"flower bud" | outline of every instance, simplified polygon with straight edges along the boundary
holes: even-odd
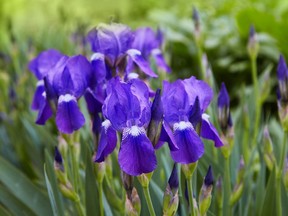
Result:
[[[138,176],[137,175],[138,180],[142,186],[143,187],[148,187],[149,185],[150,180],[153,174],[153,172],[149,172],[151,173],[144,173]]]
[[[62,156],[57,147],[58,146],[55,146],[54,161],[54,169],[57,170],[62,170],[60,171],[64,172],[63,161],[63,160]]]
[[[125,209],[126,215],[131,216],[136,216],[140,215],[141,209],[141,202],[138,194],[136,188],[134,188],[133,187],[131,196],[129,199],[127,194],[126,196],[125,207]]]
[[[264,160],[269,170],[272,171],[275,163],[276,163],[275,154],[274,156],[273,149],[273,145],[269,132],[268,126],[265,126],[263,134],[263,146]]]
[[[163,202],[163,215],[166,216],[172,216],[176,214],[178,207],[179,201],[178,190],[179,182],[177,169],[177,165],[175,164],[174,163],[173,169],[171,173],[170,177],[168,181],[168,184],[164,193]]]
[[[159,89],[157,89],[154,100],[152,104],[151,111],[151,120],[148,127],[148,131],[147,134],[149,139],[152,143],[154,147],[155,147],[158,142],[160,135],[162,126],[163,112],[163,107],[161,99],[161,90]]]
[[[227,129],[232,127],[232,121],[230,111],[230,100],[229,95],[226,88],[225,83],[223,83],[222,82],[221,87],[218,97],[218,104],[217,102],[218,110],[218,120],[220,124],[222,130],[224,134],[227,132]]]
[[[194,7],[193,8],[192,15],[192,19],[194,23],[194,36],[197,42],[200,40],[201,35],[200,22],[200,18],[198,10]]]
[[[106,169],[104,168],[106,167],[105,162],[101,162],[99,163],[93,163],[95,167],[95,170],[96,178],[99,183],[103,182],[103,181],[105,174]]]
[[[181,164],[181,168],[184,174],[186,179],[190,179],[192,176],[197,166],[197,162],[193,163],[187,164]]]
[[[256,58],[258,54],[259,49],[259,45],[256,32],[254,26],[252,25],[250,26],[249,39],[247,47],[248,53],[251,59],[252,58]]]
[[[65,184],[60,183],[59,186],[60,190],[64,196],[71,200],[76,202],[80,200],[78,199],[80,199],[78,195],[74,190],[70,183],[71,182],[68,182]]]
[[[212,170],[210,165],[209,167],[206,176],[205,176],[203,184],[200,191],[199,198],[199,207],[200,215],[205,215],[208,210],[210,206],[212,197],[211,193],[213,188],[213,175]]]
[[[126,191],[128,197],[129,199],[132,193],[133,185],[133,180],[134,180],[133,176],[129,175],[123,171],[121,171],[121,176],[122,182]]]
[[[243,192],[244,184],[244,178],[245,166],[243,157],[241,155],[241,157],[239,165],[236,179],[236,183],[234,187],[233,192],[231,194],[230,201],[229,201],[231,206],[233,206],[241,197]]]

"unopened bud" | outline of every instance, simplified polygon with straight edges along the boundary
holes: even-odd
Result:
[[[259,49],[259,45],[256,32],[254,26],[252,25],[250,26],[249,39],[247,47],[248,52],[250,57],[252,58],[256,58],[258,54]]]
[[[179,202],[178,190],[179,182],[177,169],[177,165],[175,164],[174,163],[173,169],[170,176],[169,181],[168,179],[168,184],[164,193],[163,202],[163,215],[166,216],[172,216],[176,214]]]
[[[141,202],[138,194],[136,188],[133,188],[132,191],[130,199],[127,194],[126,196],[125,207],[125,209],[126,215],[131,216],[136,216],[140,215],[141,209]]]
[[[181,167],[186,179],[190,179],[192,176],[197,166],[197,162],[193,163],[187,164],[182,164]]]
[[[150,180],[153,174],[153,172],[149,172],[151,173],[144,173],[138,176],[137,176],[139,183],[140,181],[141,186],[145,188],[146,187],[150,186],[149,185]]]
[[[236,179],[236,183],[230,197],[230,201],[229,201],[231,206],[233,206],[241,197],[243,192],[244,184],[244,178],[245,166],[243,157],[241,156],[240,162],[239,165]]]
[[[230,112],[230,98],[226,88],[225,83],[223,83],[222,82],[221,87],[218,97],[218,104],[217,102],[218,110],[218,120],[220,124],[222,130],[225,135],[227,131],[227,130],[233,126]]]
[[[272,171],[275,163],[276,163],[276,160],[273,151],[273,145],[269,132],[268,126],[265,126],[263,134],[263,146],[264,160],[269,170]]]
[[[133,180],[134,180],[133,176],[129,175],[123,171],[122,170],[121,175],[122,182],[126,191],[128,197],[129,199],[132,193],[133,185]]]
[[[71,200],[76,202],[80,200],[78,199],[80,199],[78,195],[74,190],[70,183],[68,182],[65,184],[61,184],[60,182],[59,186],[60,190],[64,196]]]
[[[147,133],[149,140],[151,140],[152,143],[154,147],[155,147],[159,140],[160,135],[162,126],[163,112],[163,105],[161,99],[161,90],[159,89],[157,89],[154,100],[152,104],[151,111],[151,120],[148,127],[148,131]]]
[[[103,181],[105,174],[106,169],[105,162],[102,162],[98,163],[94,163],[95,169],[96,178],[98,182],[103,182]]]
[[[57,170],[62,170],[60,171],[64,172],[63,161],[63,160],[62,156],[57,147],[58,146],[55,146],[54,161],[54,169]]]
[[[194,24],[194,35],[196,40],[199,41],[201,36],[200,22],[200,18],[198,10],[197,11],[196,7],[193,7],[192,17]]]
[[[207,173],[204,179],[203,186],[202,184],[201,190],[199,196],[199,207],[200,215],[205,215],[208,210],[210,206],[212,197],[211,194],[213,187],[213,175],[211,166],[209,166]]]

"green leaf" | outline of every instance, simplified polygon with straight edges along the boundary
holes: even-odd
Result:
[[[0,215],[5,216],[11,216],[11,213],[7,211],[4,207],[0,205]]]
[[[91,156],[92,155],[88,153],[87,155],[86,166],[85,186],[85,190],[86,210],[86,215],[100,215],[99,208],[99,201],[97,200],[98,194],[98,189],[96,183],[96,179],[95,175],[93,171]]]
[[[49,154],[47,150],[45,152],[45,159],[46,163],[44,166],[44,171],[46,184],[50,201],[54,215],[64,215],[64,211],[63,202],[62,198],[60,194],[57,182],[52,164],[53,163]]]
[[[275,204],[276,196],[276,173],[275,168],[274,168],[269,177],[268,183],[266,187],[265,197],[264,200],[261,213],[259,214],[263,216],[267,215],[275,215],[276,213],[276,202]]]
[[[49,216],[52,215],[52,212],[48,197],[43,193],[21,172],[17,169],[10,163],[0,156],[0,181],[9,189],[11,193],[33,211],[37,215],[45,216],[45,215]]]
[[[0,199],[0,203],[4,205],[10,211],[12,215],[21,215],[34,216],[35,214],[24,204],[20,201],[4,186],[0,184],[0,195],[1,193]],[[2,215],[1,210],[0,211],[0,215]]]

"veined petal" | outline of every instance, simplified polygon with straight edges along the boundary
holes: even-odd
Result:
[[[151,53],[155,60],[157,66],[166,72],[170,73],[171,72],[171,68],[168,66],[160,49],[153,49]]]
[[[53,115],[53,112],[47,99],[46,98],[46,94],[47,93],[43,92],[40,98],[39,103],[39,110],[36,122],[37,123],[35,124],[44,125],[49,118]]]
[[[170,150],[173,151],[177,151],[179,149],[177,145],[176,140],[175,140],[173,132],[169,126],[169,124],[167,122],[163,121],[163,122],[160,135],[159,140],[155,147],[155,149],[159,149],[165,142],[167,142]]]
[[[89,113],[93,115],[102,111],[102,103],[97,100],[94,95],[91,89],[87,89],[87,90],[84,95],[84,96],[87,106]]]
[[[117,142],[117,137],[116,132],[112,127],[111,123],[109,120],[105,120],[102,124],[101,128],[101,132],[99,144],[97,151],[96,157],[95,158],[95,162],[103,162],[108,155],[112,153],[116,146]]]
[[[214,141],[214,143],[215,147],[219,147],[223,146],[223,144],[216,129],[210,122],[208,118],[210,117],[208,115],[204,113],[203,115],[202,113],[202,121],[201,132],[201,136],[206,139],[208,139]]]
[[[158,77],[153,71],[150,66],[148,62],[143,58],[140,51],[135,49],[129,49],[126,53],[130,56],[132,60],[141,70],[142,71],[149,76],[154,77]]]
[[[85,119],[83,115],[79,109],[76,98],[72,95],[67,94],[65,95],[61,95],[58,100],[58,104],[56,116],[56,124],[59,130],[63,133],[69,134],[73,133],[73,131],[77,130],[82,127],[85,123]]]
[[[100,53],[95,53],[91,56],[92,74],[93,80],[91,84],[91,86],[92,88],[99,83],[103,82],[103,80],[105,80],[107,73],[107,71],[105,63],[105,58],[104,54]]]
[[[44,80],[39,80],[37,83],[36,89],[34,95],[31,107],[34,110],[39,110],[41,106],[40,101],[41,103],[41,98],[44,96],[42,95],[45,91],[44,82]]]
[[[213,98],[213,91],[209,85],[205,82],[201,80],[197,80],[193,75],[191,78],[183,80],[183,82],[184,86],[189,98],[189,101],[190,105],[194,104],[196,97],[198,96],[199,98],[200,106],[203,113],[207,108]]]
[[[155,169],[157,165],[157,161],[154,149],[152,144],[148,138],[145,133],[145,129],[143,127],[133,126],[130,128],[125,128],[123,132],[123,138],[122,140],[118,158],[121,169],[125,172],[130,175],[135,176],[139,175],[143,173],[150,173]]]
[[[171,155],[174,161],[179,163],[186,164],[187,164],[195,162],[201,158],[204,153],[204,146],[200,138],[196,132],[195,131],[191,123],[182,121],[181,122],[175,123],[174,126],[174,137],[179,149],[179,150],[175,151],[171,151]]]

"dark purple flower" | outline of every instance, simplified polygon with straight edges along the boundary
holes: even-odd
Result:
[[[128,174],[135,176],[145,173],[151,172],[156,168],[157,162],[153,146],[151,142],[147,137],[145,128],[148,126],[151,116],[151,109],[149,99],[149,92],[145,83],[135,78],[128,83],[121,82],[117,77],[110,80],[107,89],[107,97],[103,106],[103,114],[111,123],[112,127],[118,131],[122,132],[122,139],[118,158],[121,169]]]
[[[57,147],[56,145],[55,148],[55,152],[54,159],[57,163],[62,164],[63,162],[62,156]]]
[[[204,152],[204,146],[202,141],[196,132],[195,127],[198,123],[201,123],[201,136],[214,141],[216,147],[219,147],[223,145],[215,128],[209,121],[206,114],[204,112],[207,108],[213,97],[212,89],[204,82],[193,77],[183,80],[178,80],[173,83],[164,82],[163,97],[162,97],[164,112],[164,121],[163,125],[169,139],[163,140],[168,142],[173,160],[180,163],[186,164],[195,162],[200,159]],[[173,143],[176,148],[172,149]],[[165,136],[161,136],[162,141]]]
[[[158,67],[167,72],[171,72],[170,68],[167,64],[160,49],[161,49],[161,44],[163,40],[163,36],[159,29],[157,33],[154,32],[152,28],[146,27],[142,27],[144,28],[138,28],[135,32],[135,38],[132,44],[132,48],[133,48],[140,51],[145,60],[149,61],[151,55],[154,59]]]
[[[134,39],[134,35],[130,28],[122,24],[113,23],[109,25],[105,24],[101,24],[96,28],[92,29],[89,33],[87,37],[90,43],[92,51],[99,55],[101,54],[105,56],[99,58],[107,67],[108,70],[106,72],[110,78],[117,74],[121,75],[125,72],[126,68],[126,57],[129,56],[136,65],[146,74],[152,77],[157,77],[150,67],[148,62],[142,56],[140,51],[132,48],[132,43]]]

